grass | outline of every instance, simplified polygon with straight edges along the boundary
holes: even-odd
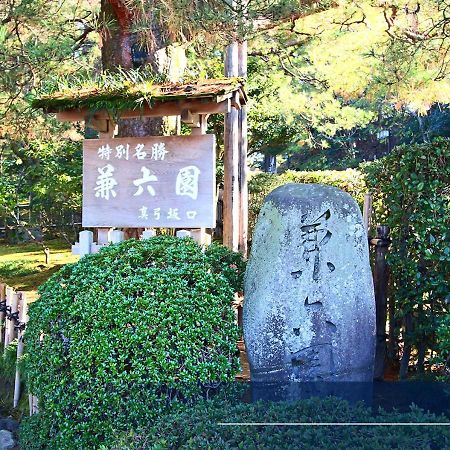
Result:
[[[45,256],[41,245],[37,243],[31,243],[10,245],[6,244],[0,245],[0,281],[9,285],[17,290],[32,292],[36,291],[39,285],[45,282],[50,276],[64,265],[78,260],[78,256],[72,255],[70,245],[66,242],[62,240],[51,240],[44,243],[50,250],[50,257],[49,264],[45,266]]]

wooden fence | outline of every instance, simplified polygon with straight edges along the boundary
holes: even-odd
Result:
[[[20,291],[16,291],[11,287],[0,282],[0,347],[5,353],[9,344],[17,339],[17,363],[21,358],[24,351],[24,337],[27,321],[28,323],[28,314],[27,293]],[[13,408],[17,407],[19,402],[21,391],[21,383],[19,366],[17,365],[16,369],[14,387]],[[30,394],[29,399],[30,415],[34,414],[37,410],[37,398]]]

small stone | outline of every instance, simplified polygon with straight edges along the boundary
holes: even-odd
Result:
[[[12,432],[5,430],[0,430],[0,450],[9,450],[13,449],[16,445]]]
[[[18,427],[18,422],[11,418],[0,418],[0,430],[6,430],[14,433],[15,432],[17,431]]]

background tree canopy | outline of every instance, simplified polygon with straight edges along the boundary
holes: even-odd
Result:
[[[121,64],[128,70],[135,68],[145,77],[161,79],[173,77],[172,69],[178,65],[177,77],[187,79],[223,76],[223,46],[235,39],[249,41],[249,70],[250,118],[249,153],[253,155],[277,155],[287,168],[312,169],[354,167],[361,161],[373,159],[387,153],[398,143],[426,142],[436,135],[448,135],[450,90],[449,77],[448,1],[381,2],[372,0],[332,2],[328,0],[316,2],[290,0],[237,2],[176,0],[167,1],[101,0],[46,2],[42,0],[9,0],[0,6],[0,63],[3,69],[0,75],[0,167],[2,178],[0,193],[3,215],[8,215],[12,204],[32,200],[36,206],[42,202],[52,203],[55,193],[49,190],[45,202],[33,183],[38,164],[48,164],[60,173],[62,179],[79,177],[80,163],[70,157],[65,164],[57,163],[62,141],[81,141],[81,127],[64,125],[30,108],[27,100],[43,87],[67,85],[67,78],[76,78],[86,83],[106,68],[113,71]],[[68,183],[68,189],[75,189],[62,207],[74,208],[79,184]],[[42,149],[43,142],[49,142],[45,157],[28,155],[38,147]],[[211,127],[221,140],[221,120],[211,120]]]

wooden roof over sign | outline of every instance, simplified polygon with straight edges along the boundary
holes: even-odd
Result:
[[[62,120],[78,120],[83,116],[94,114],[102,116],[111,106],[122,118],[129,117],[167,115],[178,115],[185,110],[203,114],[227,112],[230,106],[234,106],[238,108],[247,101],[243,80],[239,78],[226,78],[222,79],[214,79],[198,80],[180,83],[171,83],[155,84],[147,82],[122,84],[115,89],[110,87],[104,88],[98,86],[64,90],[40,96],[32,100],[31,104],[32,108],[41,108],[50,113],[69,113],[71,118],[67,114],[63,115]]]

